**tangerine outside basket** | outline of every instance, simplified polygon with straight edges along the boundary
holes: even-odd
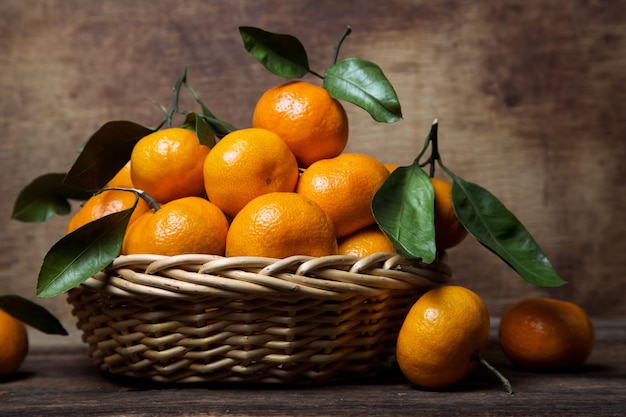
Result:
[[[184,255],[171,257],[152,255],[130,255],[117,257],[110,267],[92,277],[68,293],[68,299],[90,356],[100,369],[108,373],[167,382],[317,383],[373,376],[393,364],[396,338],[408,309],[426,290],[447,283],[451,274],[443,253],[435,263],[427,265],[412,263],[395,254],[379,253],[364,258],[335,256],[317,258],[298,256],[282,259],[247,257],[230,258],[208,255]]]

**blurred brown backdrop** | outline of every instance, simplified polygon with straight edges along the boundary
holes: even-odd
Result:
[[[331,61],[334,43],[348,24],[354,29],[343,46],[340,57],[356,56],[378,62],[395,87],[403,105],[404,120],[394,125],[377,124],[363,111],[346,103],[352,125],[349,151],[368,153],[386,162],[410,163],[417,154],[433,119],[439,117],[441,148],[445,163],[462,177],[490,189],[524,222],[568,284],[552,290],[529,285],[486,249],[470,239],[449,253],[456,280],[483,295],[494,317],[523,296],[548,295],[576,301],[597,317],[611,317],[626,314],[622,297],[626,223],[623,214],[626,198],[624,159],[626,155],[626,9],[620,1],[525,1],[473,2],[424,0],[373,2],[316,0],[298,1],[243,0],[190,2],[143,1],[1,0],[0,5],[0,133],[1,206],[0,293],[18,293],[34,299],[36,279],[44,254],[63,233],[67,218],[57,218],[43,225],[24,224],[9,219],[13,203],[21,188],[41,173],[66,171],[75,158],[75,149],[106,121],[123,119],[154,126],[161,116],[153,101],[169,105],[173,86],[184,65],[189,67],[188,80],[216,115],[240,127],[249,127],[253,105],[263,91],[283,80],[270,74],[244,51],[237,26],[249,25],[297,36],[308,50],[311,67],[321,73]],[[64,297],[39,301],[61,317],[67,328],[74,328]]]

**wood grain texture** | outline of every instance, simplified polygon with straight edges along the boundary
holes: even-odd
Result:
[[[375,378],[330,385],[308,386],[255,385],[251,386],[210,384],[180,386],[144,383],[140,381],[101,374],[87,358],[83,348],[75,344],[53,345],[36,344],[19,372],[10,379],[0,380],[0,411],[3,417],[24,416],[61,416],[66,417],[84,415],[167,416],[218,415],[251,416],[417,416],[486,416],[622,416],[626,411],[624,399],[626,392],[626,322],[622,319],[596,321],[597,341],[594,351],[584,367],[578,372],[544,373],[526,372],[512,367],[493,340],[483,356],[509,379],[515,391],[514,395],[508,395],[498,380],[485,369],[481,369],[453,389],[440,391],[426,391],[412,387],[396,368]]]
[[[253,105],[264,90],[281,81],[244,52],[236,27],[242,24],[296,35],[306,46],[312,67],[319,73],[331,62],[333,44],[348,23],[354,30],[342,48],[341,57],[357,56],[379,63],[395,87],[403,105],[404,121],[393,125],[379,124],[355,106],[345,104],[352,124],[348,151],[372,154],[387,162],[410,163],[417,154],[434,117],[440,120],[441,149],[446,165],[465,179],[481,184],[501,199],[526,224],[568,285],[552,289],[537,288],[523,281],[496,257],[470,238],[449,253],[457,282],[478,291],[494,315],[523,296],[550,295],[576,301],[596,317],[624,316],[626,304],[622,302],[626,222],[622,213],[626,200],[624,159],[626,155],[626,10],[619,1],[552,2],[511,0],[495,2],[426,1],[422,0],[375,2],[308,0],[286,2],[241,0],[174,3],[159,0],[87,2],[75,0],[0,2],[0,86],[4,94],[0,104],[0,169],[2,174],[0,212],[0,293],[15,292],[32,297],[41,260],[52,244],[62,235],[67,218],[57,218],[44,225],[23,224],[10,220],[11,207],[20,189],[39,174],[66,171],[75,158],[75,149],[106,121],[124,119],[154,126],[161,116],[153,102],[169,105],[172,87],[185,64],[189,67],[189,81],[216,115],[240,127],[249,127]],[[72,327],[69,308],[63,299],[39,300]]]

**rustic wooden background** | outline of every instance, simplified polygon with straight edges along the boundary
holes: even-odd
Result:
[[[378,62],[394,85],[403,106],[404,120],[394,125],[377,124],[358,108],[345,104],[352,123],[349,151],[368,153],[386,162],[410,163],[420,149],[433,119],[439,117],[441,148],[445,163],[459,175],[491,190],[524,222],[568,284],[558,288],[538,288],[526,283],[486,249],[470,239],[449,253],[456,281],[482,294],[494,316],[521,297],[549,295],[578,302],[597,318],[625,315],[624,277],[626,178],[626,9],[623,2],[582,0],[560,1],[523,0],[490,2],[433,1],[424,0],[373,2],[317,0],[295,1],[250,0],[179,2],[156,1],[2,0],[0,4],[0,133],[0,196],[0,293],[17,293],[33,298],[39,265],[48,248],[62,235],[67,218],[57,218],[43,225],[24,224],[9,219],[14,200],[21,188],[41,173],[66,171],[75,158],[75,149],[107,120],[126,119],[153,126],[161,117],[153,102],[169,104],[174,83],[185,65],[189,68],[189,82],[219,117],[241,127],[249,126],[254,102],[266,88],[283,81],[269,73],[244,51],[237,26],[250,25],[297,36],[307,48],[312,67],[320,73],[331,61],[334,43],[348,24],[354,28],[339,57],[356,56]],[[61,317],[67,328],[74,327],[64,297],[39,301]]]

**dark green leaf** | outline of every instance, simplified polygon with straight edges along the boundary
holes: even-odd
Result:
[[[32,301],[18,295],[10,294],[10,295],[0,295],[0,308],[9,314],[28,325],[38,330],[48,334],[66,335],[68,334],[66,330],[55,316],[50,313],[46,308]]]
[[[350,102],[366,110],[377,122],[395,122],[402,119],[401,107],[395,91],[379,66],[372,62],[357,58],[349,58],[338,62],[327,69],[324,76],[324,86],[332,97]]]
[[[68,199],[85,200],[91,196],[91,193],[63,185],[65,174],[61,173],[49,173],[41,176],[35,179],[22,190],[15,201],[11,218],[26,222],[44,222],[56,214],[63,215],[69,214],[71,210],[71,206]]]
[[[199,116],[201,118],[206,122],[213,135],[221,138],[233,131],[237,130],[237,128],[226,122],[220,120],[214,117],[204,114]]]
[[[483,187],[464,180],[450,172],[453,179],[452,198],[454,209],[459,220],[468,231],[482,244],[497,255],[514,269],[525,280],[536,285],[545,286],[557,286],[565,283],[554,270],[550,262],[530,234],[517,218],[491,193]]]
[[[127,121],[112,121],[105,124],[91,136],[67,175],[64,182],[65,185],[89,191],[98,191],[129,161],[134,145],[143,137],[153,132],[153,130],[135,123]]]
[[[408,259],[420,260],[428,264],[434,262],[436,255],[434,220],[434,192],[432,184],[428,176],[416,162],[410,166],[397,168],[387,179],[375,195],[372,201],[372,210],[377,223],[389,238],[398,252]]]
[[[192,113],[187,114],[185,120],[181,126],[183,128],[191,130],[195,132],[201,144],[207,146],[211,149],[215,144],[215,138],[208,124],[201,116],[197,114],[192,112]]]
[[[310,71],[308,62],[308,58],[304,47],[298,39],[290,35],[271,33],[255,27],[243,27],[242,25],[239,29],[246,51],[260,62],[271,72],[279,76],[289,78],[301,78]]]
[[[37,290],[37,295],[41,297],[54,297],[78,285],[107,266],[119,255],[125,231],[133,211],[135,207],[108,215],[87,224],[67,235],[57,242],[46,255],[38,277]]]
[[[202,113],[202,117],[214,135],[220,138],[237,129],[232,125],[224,121],[219,120],[208,108],[202,101],[199,96],[192,87],[187,84],[184,85],[193,97],[197,104],[201,107]]]

